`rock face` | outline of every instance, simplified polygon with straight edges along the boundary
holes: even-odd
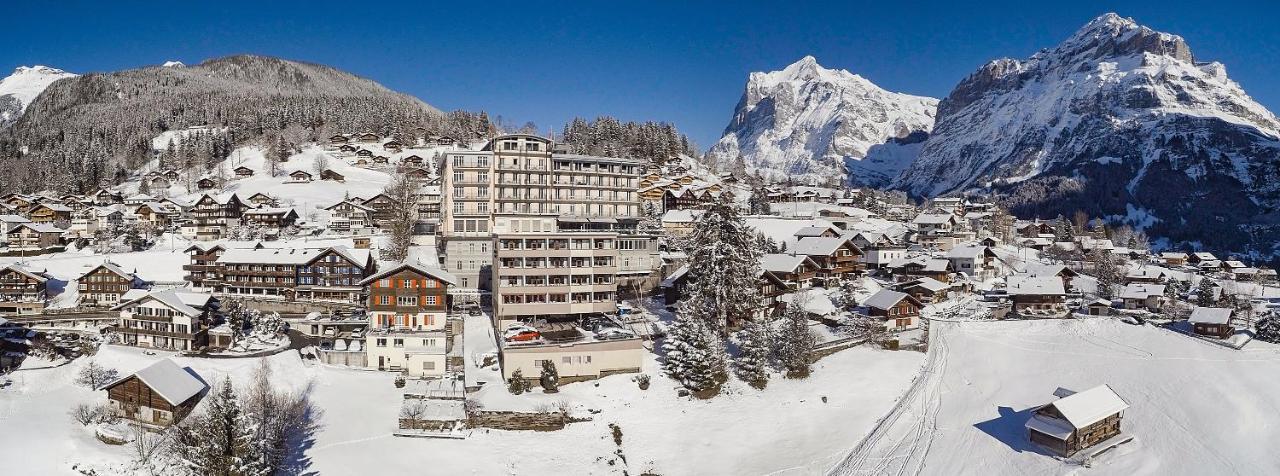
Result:
[[[722,169],[744,168],[760,172],[767,177],[838,183],[847,176],[856,183],[867,185],[884,185],[912,158],[900,150],[887,151],[876,161],[864,161],[871,149],[896,138],[918,143],[921,133],[927,133],[932,126],[937,100],[886,91],[867,80],[848,71],[823,68],[809,55],[780,71],[750,74],[744,93],[723,136],[708,152],[707,161]]]
[[[19,118],[31,102],[52,83],[62,78],[73,77],[77,75],[54,68],[43,66],[24,67],[17,67],[12,74],[0,81],[0,128],[7,127]]]
[[[962,81],[938,107],[937,122],[914,163],[898,177],[893,186],[924,198],[975,189],[991,189],[1020,215],[1048,217],[1080,211],[1146,227],[1149,234],[1178,242],[1198,242],[1208,247],[1265,255],[1275,254],[1280,218],[1280,121],[1227,77],[1222,63],[1198,63],[1181,37],[1149,29],[1111,13],[1093,20],[1061,44],[1024,60],[1003,59],[992,61]]]

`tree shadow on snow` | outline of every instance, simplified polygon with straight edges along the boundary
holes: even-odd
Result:
[[[289,476],[318,476],[319,472],[311,468],[312,464],[311,457],[305,454],[315,445],[315,435],[322,427],[320,422],[323,412],[308,398],[314,386],[314,382],[310,382],[297,397],[297,404],[301,406],[301,420],[292,425],[286,439],[287,452],[280,470],[277,474]]]
[[[1034,412],[1035,407],[1028,408],[1020,411],[1014,411],[1011,407],[1002,406],[998,408],[999,417],[974,424],[974,427],[1003,443],[1018,453],[1027,452],[1049,455],[1029,440],[1025,424]]]

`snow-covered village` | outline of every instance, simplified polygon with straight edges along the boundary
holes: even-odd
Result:
[[[1193,57],[1187,40],[1119,15],[1093,13],[1027,57],[973,64],[944,99],[894,92],[806,54],[749,76],[723,131],[706,148],[661,116],[622,121],[603,109],[544,128],[474,107],[446,111],[336,67],[251,53],[78,74],[47,66],[20,67],[0,85],[0,450],[6,475],[763,475],[1280,474],[1272,442],[1280,438],[1280,198],[1280,120],[1227,76],[1224,65]]]

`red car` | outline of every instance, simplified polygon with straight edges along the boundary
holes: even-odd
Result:
[[[506,341],[517,342],[530,341],[540,338],[540,333],[534,330],[524,330],[518,332],[509,334],[505,336]]]

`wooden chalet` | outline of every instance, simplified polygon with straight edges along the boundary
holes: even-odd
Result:
[[[918,299],[906,293],[886,289],[882,289],[862,302],[868,316],[879,319],[884,322],[887,330],[899,330],[915,328],[919,326],[920,309],[924,306]]]
[[[346,144],[351,140],[348,136],[344,134],[334,134],[336,135],[330,136],[329,141],[331,145],[339,145]]]
[[[761,270],[771,273],[785,282],[795,285],[797,289],[810,287],[818,276],[820,266],[810,257],[803,255],[781,254],[763,254],[760,259]]]
[[[73,209],[61,203],[38,203],[31,207],[28,214],[31,221],[35,223],[47,223],[70,222]]]
[[[197,243],[183,251],[190,256],[190,263],[183,265],[183,270],[187,272],[183,279],[190,283],[192,287],[214,289],[220,282],[219,266],[216,261],[226,249],[223,245],[218,244],[208,245]]]
[[[1234,310],[1230,308],[1196,307],[1192,312],[1188,319],[1194,333],[1198,335],[1220,338],[1227,338],[1233,335],[1235,330],[1230,323],[1233,316]]]
[[[381,136],[375,133],[371,132],[362,132],[357,137],[358,142],[364,142],[368,143],[373,142],[377,142],[381,140]]]
[[[278,201],[276,198],[264,193],[260,192],[254,194],[247,199],[248,203],[255,207],[273,207],[277,205]]]
[[[1063,389],[1057,391],[1058,400],[1035,409],[1025,425],[1030,441],[1060,456],[1066,457],[1109,440],[1122,434],[1120,426],[1124,411],[1130,406],[1106,384],[1078,393]]]
[[[356,157],[373,158],[374,154],[372,150],[362,148],[356,151]],[[378,162],[376,159],[374,163]]]
[[[401,207],[409,206],[410,204],[398,202],[385,193],[381,193],[361,202],[363,206],[373,209],[372,217],[375,226],[382,228],[387,228],[395,217],[395,211]]]
[[[199,179],[196,183],[197,189],[202,190],[209,190],[217,188],[217,181],[210,177],[206,177]]]
[[[293,208],[271,207],[260,207],[245,211],[243,216],[245,224],[251,224],[274,229],[281,229],[294,226],[299,218],[298,214]]]
[[[39,254],[61,250],[61,236],[66,231],[49,223],[36,223],[27,222],[15,224],[4,232],[8,253],[25,254]]]
[[[77,278],[77,283],[79,294],[79,305],[87,307],[111,307],[117,305],[125,294],[131,290],[144,288],[146,283],[133,273],[124,270],[113,263],[108,262],[99,265]]]
[[[375,212],[373,208],[357,203],[352,200],[342,201],[325,209],[331,212],[328,226],[331,231],[342,233],[350,232],[354,229],[361,229],[373,226],[373,217]]]
[[[346,153],[353,153],[358,151],[358,147],[351,144],[343,144],[337,149],[340,151]]]
[[[249,167],[243,166],[239,166],[232,170],[237,178],[246,178],[254,176],[255,171]]]
[[[922,303],[929,303],[944,301],[947,297],[950,286],[946,284],[927,277],[922,277],[896,285],[897,290],[908,294],[915,298]]]
[[[799,240],[790,252],[795,255],[804,255],[810,258],[819,266],[818,277],[825,281],[846,278],[856,275],[862,270],[860,262],[863,252],[848,239],[843,237],[820,236],[803,238]]]
[[[402,158],[401,163],[408,166],[420,167],[426,162],[420,155],[413,154]]]
[[[290,182],[295,183],[305,183],[314,181],[314,176],[309,172],[302,170],[297,170],[289,173]]]
[[[111,407],[118,416],[154,428],[165,428],[180,422],[191,413],[208,390],[208,385],[190,369],[183,368],[166,358],[132,374],[118,379],[103,386]]]
[[[1020,316],[1029,317],[1065,317],[1070,314],[1066,304],[1066,293],[1061,279],[1055,276],[1039,276],[1023,274],[1006,277],[1007,283],[1006,290],[1013,304],[1013,311]]]
[[[331,169],[324,169],[320,174],[320,179],[324,180],[340,182],[345,182],[345,177],[341,174]]]
[[[403,149],[403,145],[399,141],[395,140],[391,140],[386,142],[382,144],[383,149],[390,152],[399,152]]]
[[[38,314],[43,311],[48,297],[47,292],[47,284],[49,277],[42,272],[19,264],[11,264],[0,268],[0,314],[12,316],[17,315],[29,315]]]

